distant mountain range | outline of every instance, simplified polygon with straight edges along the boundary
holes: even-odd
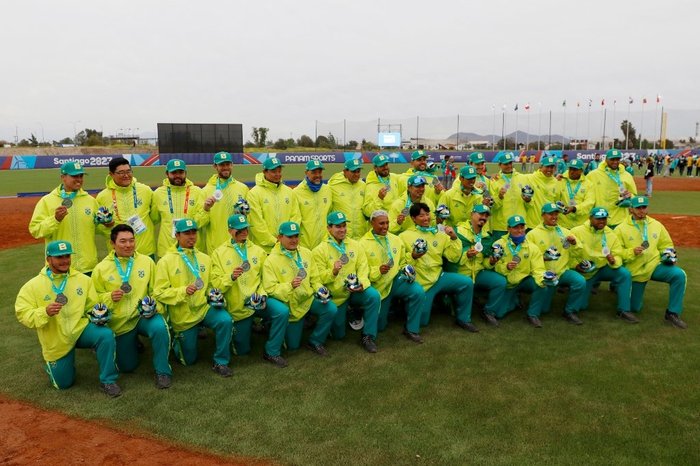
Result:
[[[472,141],[497,141],[501,139],[501,135],[484,135],[468,132],[460,132],[450,135],[447,139],[461,142]],[[516,140],[516,134],[518,143],[527,141],[536,142],[538,139],[544,142],[549,142],[549,135],[543,135],[539,136],[527,133],[523,131],[519,131],[506,134],[506,139]],[[560,143],[562,142],[569,143],[570,139],[557,134],[551,134],[551,141]]]

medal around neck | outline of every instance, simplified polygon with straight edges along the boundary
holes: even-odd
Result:
[[[476,243],[475,242],[474,249],[478,252],[482,252],[484,248],[482,242],[480,241]]]
[[[74,202],[70,199],[66,198],[62,200],[61,205],[67,208],[68,208],[72,207],[73,203]]]
[[[55,302],[59,304],[64,305],[68,303],[68,299],[66,295],[62,293],[59,293],[56,295]]]
[[[341,254],[339,261],[340,259],[341,264],[345,265],[348,264],[349,260],[349,258],[347,254],[343,253],[344,254]]]
[[[241,269],[245,272],[249,271],[251,266],[250,267],[250,263],[248,260],[244,260],[241,265]]]
[[[648,249],[650,245],[648,241],[646,240],[644,240],[641,245],[643,249]]]
[[[132,286],[127,282],[123,282],[120,287],[121,291],[128,294],[129,293],[132,291]]]
[[[602,248],[602,252],[603,256],[607,256],[609,255],[611,251],[609,250],[611,249],[606,246]]]
[[[300,268],[297,273],[297,277],[301,278],[303,280],[305,277],[306,279],[307,274],[306,270],[304,268]]]
[[[512,262],[516,262],[514,263],[518,264],[522,261],[521,260],[520,256],[516,255],[512,257]]]
[[[223,198],[223,191],[220,189],[216,189],[213,194],[214,199],[217,201],[217,202],[222,200]]]
[[[386,264],[386,265],[390,267],[390,268],[393,267],[394,263],[394,262],[393,258],[389,258],[389,259]]]
[[[201,278],[197,278],[194,284],[196,289],[199,290],[203,289],[204,287],[204,282]]]

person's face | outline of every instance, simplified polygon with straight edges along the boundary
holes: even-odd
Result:
[[[263,173],[265,179],[270,182],[273,183],[277,184],[281,182],[282,176],[282,168],[281,166],[271,170],[264,170]]]
[[[190,230],[180,233],[176,233],[176,237],[178,244],[181,248],[187,248],[189,249],[194,247],[196,243],[197,239],[197,230]]]
[[[224,162],[219,164],[214,164],[214,167],[217,173],[219,178],[224,179],[229,179],[232,173],[232,162]]]
[[[118,233],[116,238],[112,245],[118,257],[130,257],[134,254],[135,246],[135,238],[133,233],[127,231],[123,231]]]
[[[477,226],[482,227],[485,225],[489,218],[490,214],[486,213],[484,213],[472,212],[472,223]]]
[[[167,176],[170,184],[173,186],[184,186],[186,183],[186,170],[176,170],[171,172],[167,172]]]
[[[412,200],[416,201],[421,199],[425,191],[425,185],[421,185],[419,186],[409,186],[408,189],[409,194]]]
[[[608,159],[606,160],[608,167],[609,167],[613,170],[617,170],[620,164],[620,159]]]
[[[477,173],[480,174],[485,174],[486,172],[486,167],[485,162],[481,162],[474,165],[475,168]]]
[[[572,180],[579,180],[582,174],[582,170],[580,169],[573,168],[569,168],[569,178]]]
[[[69,253],[68,255],[56,256],[47,256],[47,262],[51,271],[58,274],[64,274],[68,272],[70,268],[71,262],[71,256]]]
[[[553,165],[549,165],[551,166],[544,166],[540,167],[540,169],[541,173],[545,175],[546,177],[550,177],[553,176],[555,170],[555,166]]]
[[[508,174],[512,173],[513,169],[513,165],[511,161],[510,163],[503,163],[499,164],[499,166],[502,172]]]
[[[546,213],[542,214],[543,221],[544,225],[549,226],[556,226],[558,221],[559,212],[555,211],[556,212]]]
[[[419,214],[417,216],[413,217],[412,218],[414,224],[424,227],[428,227],[430,223],[430,215],[429,211],[421,210]]]
[[[474,187],[476,180],[476,178],[472,178],[468,179],[463,177],[460,177],[460,181],[461,185],[463,191],[467,193],[471,193]]]
[[[425,171],[427,167],[427,157],[419,157],[421,158],[412,161],[411,164],[414,169],[420,171]]]
[[[306,173],[307,178],[312,182],[312,183],[317,184],[321,183],[323,178],[323,169],[319,168],[317,169],[311,170],[307,170]]]
[[[328,225],[327,228],[330,234],[335,240],[339,242],[343,241],[346,237],[347,233],[347,224],[348,223],[344,222],[338,225]]]
[[[389,226],[389,217],[381,215],[383,216],[374,217],[371,221],[372,228],[374,233],[381,236],[386,236]]]
[[[380,167],[374,167],[374,169],[378,176],[385,177],[389,176],[390,172],[389,164],[388,163]]]
[[[133,173],[129,164],[124,164],[116,167],[114,172],[108,173],[116,185],[122,187],[126,187],[130,185],[133,177]]]
[[[354,184],[358,182],[361,176],[361,169],[359,169],[352,171],[345,169],[343,172],[347,180],[352,184]]]
[[[510,236],[519,237],[517,236],[522,236],[525,234],[525,230],[526,228],[524,224],[520,224],[513,227],[509,227],[508,230]]]
[[[289,236],[279,235],[278,240],[282,246],[284,248],[288,250],[293,251],[297,249],[299,242],[299,236],[297,235]]]
[[[590,221],[591,226],[597,230],[603,230],[607,225],[607,217],[603,218],[596,218],[592,217],[591,216]]]
[[[232,239],[238,243],[242,243],[246,241],[248,237],[249,233],[249,229],[248,228],[244,228],[239,230],[233,229],[229,229],[229,233]]]
[[[637,220],[642,220],[647,216],[647,212],[648,210],[647,206],[639,206],[641,207],[633,208],[629,208],[632,213],[633,217]]]
[[[61,175],[62,183],[66,192],[72,192],[80,190],[83,184],[84,178],[84,174],[78,175]]]

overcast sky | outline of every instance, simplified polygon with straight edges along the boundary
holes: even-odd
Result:
[[[46,141],[72,135],[73,127],[102,129],[107,135],[128,128],[154,134],[157,122],[196,122],[243,123],[245,138],[249,138],[250,126],[269,126],[272,138],[314,134],[317,119],[321,134],[343,127],[341,122],[411,121],[409,136],[415,135],[416,115],[428,122],[433,117],[445,117],[445,137],[454,132],[456,115],[465,115],[459,128],[484,133],[492,131],[492,105],[497,106],[499,134],[501,105],[507,104],[510,131],[515,103],[520,105],[518,129],[525,130],[524,104],[531,103],[531,133],[543,124],[538,112],[556,111],[553,132],[562,133],[562,100],[567,99],[567,133],[573,135],[576,101],[582,102],[576,131],[599,133],[600,124],[588,121],[588,98],[593,98],[592,114],[601,114],[603,97],[609,113],[616,99],[616,121],[627,115],[627,97],[633,96],[633,120],[641,118],[641,98],[647,98],[642,125],[653,127],[656,94],[670,113],[669,134],[674,137],[693,136],[700,117],[699,2],[690,0],[583,1],[463,1],[299,0],[293,1],[129,0],[110,2],[80,0],[4,0],[0,36],[2,47],[0,139],[14,140],[16,126],[20,139],[43,130]]]

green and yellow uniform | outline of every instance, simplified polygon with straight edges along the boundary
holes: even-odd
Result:
[[[348,219],[347,233],[350,238],[357,240],[361,238],[368,229],[367,218],[359,206],[364,202],[366,187],[365,182],[360,179],[357,183],[352,183],[345,177],[342,171],[331,176],[328,183],[332,193],[332,211],[338,211],[343,212]]]
[[[220,190],[222,194],[222,198],[211,207],[208,213],[209,219],[208,224],[203,229],[207,251],[210,255],[221,245],[227,242],[230,238],[227,225],[228,218],[234,213],[234,206],[239,199],[246,199],[248,195],[249,191],[248,187],[243,183],[231,177],[225,180],[221,178],[216,174],[211,176],[207,183],[202,190],[203,199],[206,199],[214,195],[215,191]]]
[[[261,172],[255,175],[255,185],[250,191],[247,199],[250,206],[250,211],[248,218],[250,225],[250,239],[264,250],[269,253],[277,241],[277,229],[280,224],[287,221],[293,221],[299,223],[301,217],[297,201],[292,189],[282,183],[276,184],[266,180]]]
[[[327,214],[331,211],[332,201],[332,193],[330,187],[326,184],[322,184],[320,190],[313,192],[310,188],[307,180],[303,180],[293,191],[297,202],[300,214],[300,222],[301,232],[299,236],[301,246],[311,250],[323,241],[326,234],[326,226],[325,221]]]
[[[204,198],[201,188],[195,186],[190,179],[186,179],[184,186],[175,186],[170,184],[169,179],[165,178],[162,185],[155,190],[152,197],[151,218],[154,223],[160,223],[157,245],[157,253],[160,258],[164,257],[175,243],[175,223],[180,219],[187,218],[195,220],[200,228],[205,227],[209,220],[209,216],[203,207]],[[199,235],[197,246],[201,247],[204,235]]]

